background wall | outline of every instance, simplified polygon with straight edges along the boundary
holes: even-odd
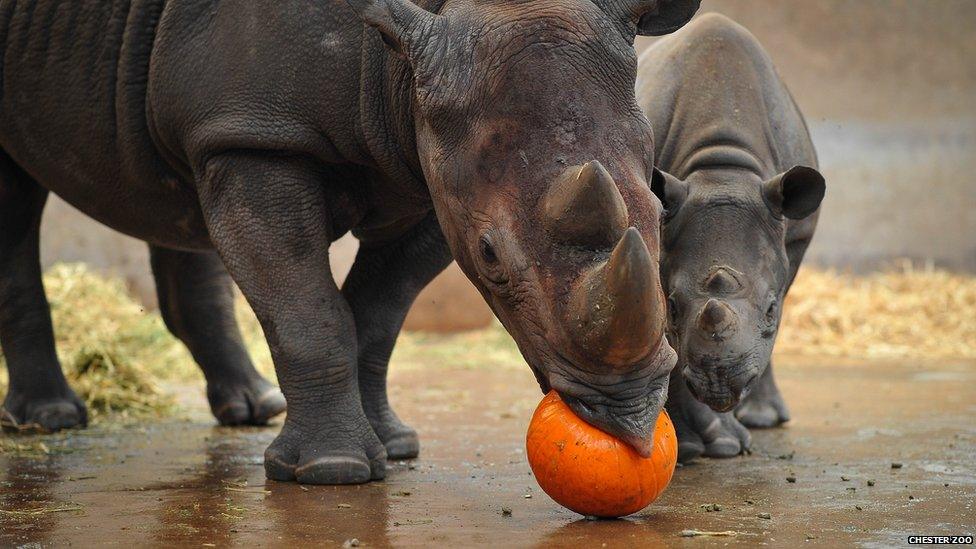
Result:
[[[807,256],[811,263],[864,270],[904,256],[957,270],[976,272],[976,50],[976,0],[705,0],[702,11],[722,11],[751,30],[767,48],[809,120],[829,187],[817,234]],[[58,260],[87,261],[108,272],[123,276],[149,305],[155,301],[144,245],[100,227],[55,198],[48,207],[43,230],[43,255],[45,264]],[[408,328],[435,330],[478,327],[492,318],[480,297],[454,265],[422,294],[408,322]],[[333,265],[338,277],[343,279],[355,254],[356,242],[348,236],[333,247]],[[637,46],[642,49],[652,41],[641,38]]]
[[[806,257],[823,265],[868,269],[897,257],[925,260],[956,270],[976,272],[976,2],[968,0],[704,0],[702,12],[720,11],[750,29],[767,49],[809,121],[829,188],[816,236]],[[653,41],[644,39],[637,45],[641,49]]]

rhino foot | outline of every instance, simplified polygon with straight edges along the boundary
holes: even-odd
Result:
[[[220,424],[225,426],[246,425],[265,425],[272,418],[284,412],[286,408],[285,399],[280,390],[262,377],[258,375],[256,379],[242,380],[236,383],[223,382],[218,384],[209,384],[207,394],[212,412]]]
[[[750,428],[769,428],[776,427],[790,420],[790,415],[787,407],[772,376],[772,370],[769,366],[753,389],[738,406],[734,413],[741,423]]]
[[[682,386],[676,390],[674,381],[667,405],[667,409],[675,428],[678,440],[678,462],[687,463],[701,456],[717,458],[734,457],[748,450],[751,443],[751,436],[748,431],[735,417],[732,413],[717,413],[704,404],[696,400],[684,386],[684,380],[678,380]]]
[[[790,414],[778,390],[775,395],[750,395],[735,409],[735,415],[742,424],[750,428],[771,428],[776,427],[790,420]]]
[[[12,391],[7,395],[3,406],[0,410],[0,425],[4,431],[26,433],[48,433],[70,428],[87,426],[87,412],[86,407],[70,388],[65,388],[65,394],[50,397],[34,398],[24,397]]]
[[[311,427],[287,419],[281,432],[265,452],[265,465],[266,475],[269,479],[281,481],[296,481],[303,484],[323,484],[327,485],[356,484],[383,479],[385,475],[386,450],[363,416],[362,421],[346,425],[341,420],[334,424]]]
[[[419,438],[416,431],[402,422],[392,411],[388,409],[388,413],[384,414],[378,418],[370,417],[370,422],[376,434],[384,445],[389,459],[413,459],[419,455]]]

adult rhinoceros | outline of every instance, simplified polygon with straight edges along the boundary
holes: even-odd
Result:
[[[11,378],[3,409],[6,423],[56,429],[85,424],[86,411],[66,383],[58,363],[38,263],[38,225],[48,192],[54,192],[94,219],[149,243],[164,317],[171,330],[187,345],[207,376],[210,405],[221,423],[261,423],[289,406],[284,426],[264,455],[269,478],[314,483],[356,483],[384,477],[384,459],[417,455],[417,434],[399,420],[386,401],[386,364],[403,318],[416,293],[454,257],[513,336],[545,391],[556,389],[583,418],[649,453],[651,427],[664,400],[674,353],[662,335],[665,311],[657,269],[661,205],[647,185],[655,150],[651,129],[636,103],[634,36],[672,32],[694,15],[698,0],[446,0],[411,3],[406,0],[101,0],[2,0],[0,11],[0,334]],[[243,348],[232,314],[231,279],[240,287],[261,322],[271,349],[283,396],[256,373]],[[329,273],[329,244],[351,230],[363,245],[341,291]]]

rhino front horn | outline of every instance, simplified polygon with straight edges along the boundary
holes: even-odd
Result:
[[[613,245],[627,227],[628,217],[626,206],[614,180],[604,166],[599,161],[592,161],[580,167],[571,168],[551,188],[544,200],[545,218],[549,229],[556,240],[565,243],[606,249]]]
[[[627,366],[635,363],[649,355],[663,338],[664,310],[657,283],[657,275],[652,258],[638,230],[632,227],[624,232],[607,262],[584,276],[572,299],[571,318],[577,325],[580,345],[589,356],[611,366]]]
[[[735,327],[735,313],[731,310],[727,304],[714,298],[710,298],[703,307],[697,319],[697,325],[699,330],[708,337],[716,341],[721,341],[726,339],[733,331]]]

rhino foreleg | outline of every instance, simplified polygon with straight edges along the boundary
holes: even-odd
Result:
[[[390,459],[403,459],[416,457],[419,452],[419,441],[416,432],[401,421],[389,404],[387,393],[387,372],[390,356],[408,310],[420,291],[452,261],[452,257],[435,216],[431,213],[427,218],[398,240],[385,246],[362,246],[342,290],[351,307],[355,318],[359,350],[359,385],[364,410],[375,431],[384,444]]]
[[[767,428],[776,427],[790,420],[790,414],[783,398],[775,382],[771,362],[767,366],[761,378],[757,381],[755,386],[736,408],[735,413],[737,418],[746,426],[752,428]]]
[[[733,457],[747,451],[751,443],[751,437],[748,431],[736,418],[732,412],[720,413],[716,412],[695,398],[688,388],[685,380],[677,368],[670,377],[668,398],[666,408],[674,424],[678,440],[678,458],[680,462],[687,463],[701,456],[717,458]]]
[[[199,169],[198,191],[210,235],[227,268],[257,314],[267,338],[282,391],[287,399],[288,413],[281,432],[265,452],[265,467],[268,478],[315,484],[353,484],[385,477],[386,451],[364,415],[358,387],[355,325],[350,307],[337,288],[330,271],[328,250],[332,240],[330,212],[324,193],[323,169],[314,161],[294,156],[242,152],[214,157]]]

